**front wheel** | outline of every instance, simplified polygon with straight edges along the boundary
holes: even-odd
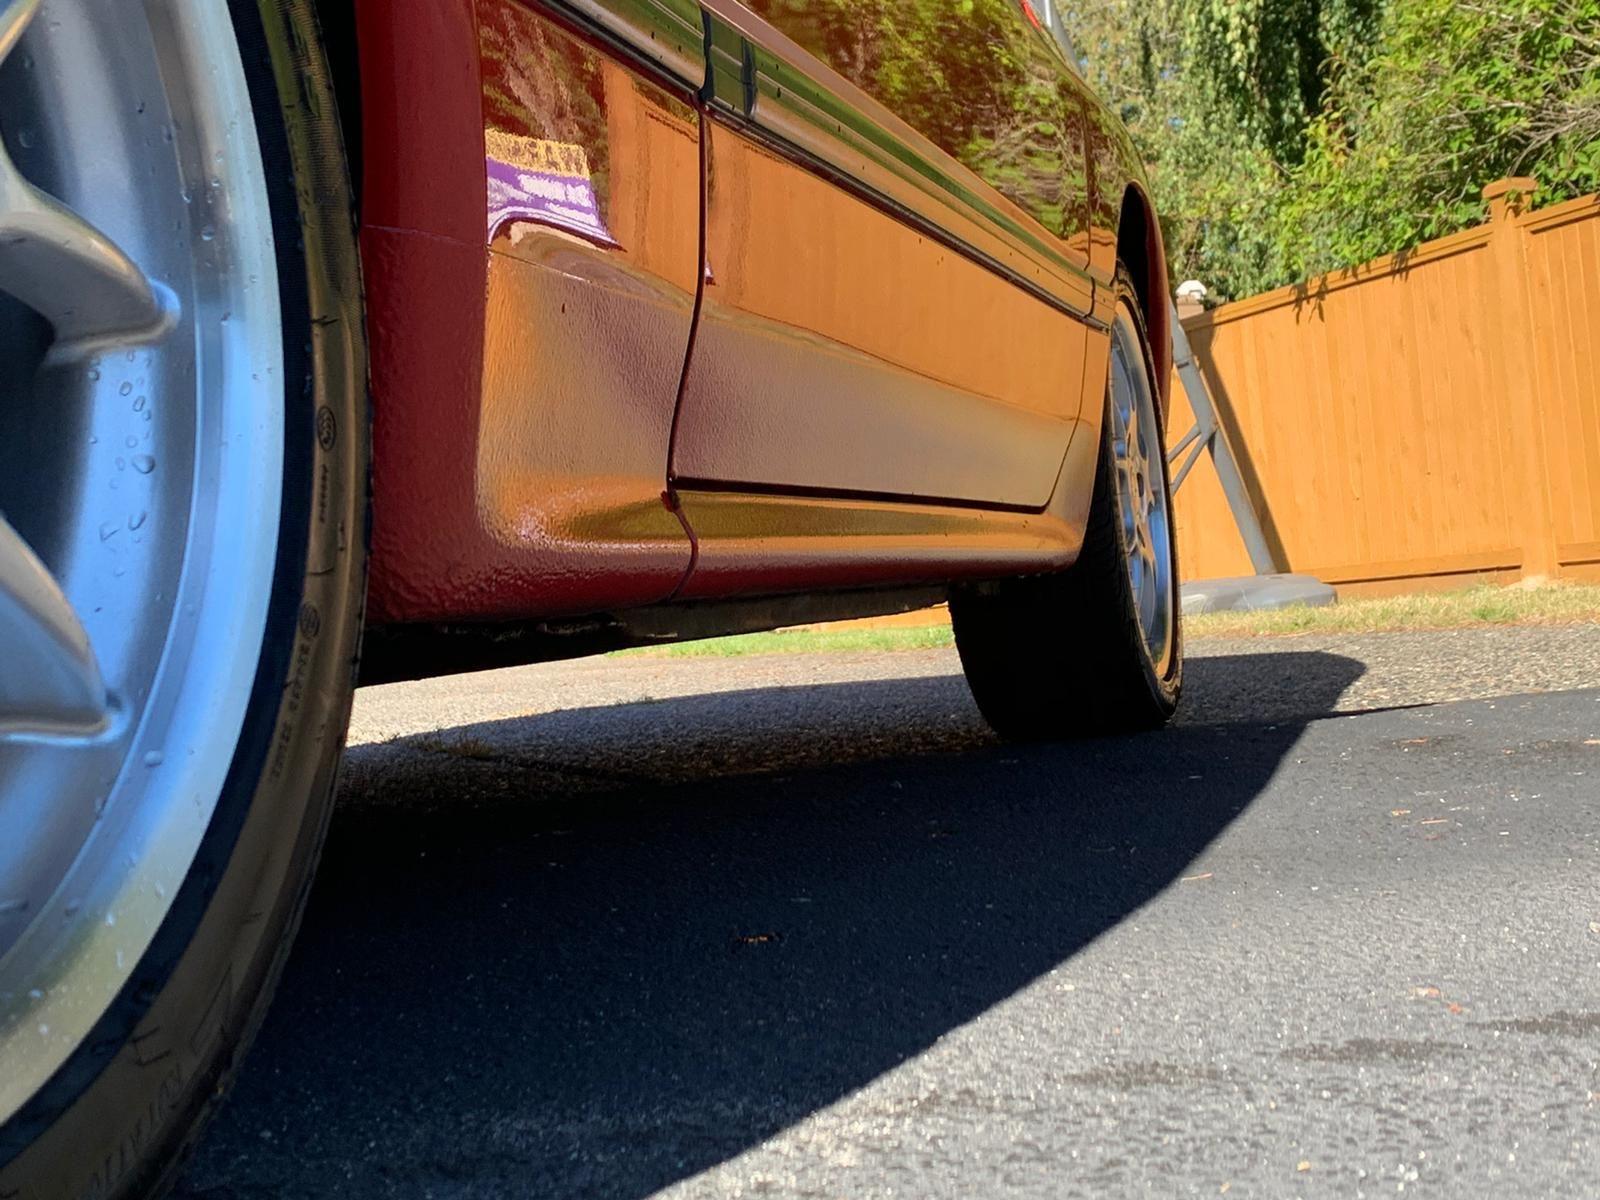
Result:
[[[160,1192],[232,1076],[283,959],[321,843],[352,694],[364,588],[367,430],[364,341],[352,209],[333,96],[310,0],[0,0],[0,667],[0,1197],[138,1197]]]
[[[951,596],[950,613],[962,664],[978,706],[992,727],[1005,737],[1026,740],[1131,732],[1160,727],[1174,714],[1182,687],[1182,653],[1170,484],[1153,365],[1145,326],[1128,273],[1120,269],[1097,472],[1085,540],[1078,560],[1065,571],[960,590]]]

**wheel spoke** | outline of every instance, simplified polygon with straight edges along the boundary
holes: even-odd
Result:
[[[0,148],[0,287],[43,315],[55,329],[58,345],[91,339],[141,337],[159,331],[165,320],[164,308],[149,280],[131,259],[87,221],[25,180]]]
[[[1142,432],[1140,426],[1140,416],[1136,392],[1130,382],[1128,394],[1127,413],[1125,428],[1127,441],[1130,447],[1130,456],[1136,459],[1143,459]]]
[[[54,328],[58,347],[90,339],[146,335],[160,330],[165,320],[164,307],[153,286],[133,261],[89,222],[28,182],[0,145],[0,290],[8,292],[44,316]],[[0,61],[10,54],[40,7],[40,0],[0,0]]]
[[[50,320],[60,344],[160,327],[164,310],[148,280],[126,255],[85,220],[26,181],[0,145],[0,287]],[[96,732],[105,725],[108,712],[106,691],[94,653],[73,608],[51,574],[10,524],[0,517],[0,640],[6,668],[0,675],[0,735],[74,735]],[[39,10],[41,0],[0,0],[0,62],[8,57]]]
[[[40,0],[0,0],[0,62],[7,57],[36,13],[40,5]]]
[[[71,605],[46,568],[9,523],[0,518],[0,647],[4,647],[5,669],[0,672],[0,737],[10,734],[77,736],[98,731],[105,725],[108,712],[106,693],[90,642]]]

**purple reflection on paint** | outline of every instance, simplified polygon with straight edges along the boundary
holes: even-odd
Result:
[[[574,145],[502,134],[491,138],[486,163],[488,199],[487,237],[490,243],[505,226],[527,221],[556,228],[610,248],[619,245],[604,224],[583,147]]]

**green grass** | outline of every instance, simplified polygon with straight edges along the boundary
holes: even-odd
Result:
[[[617,652],[626,656],[705,657],[729,657],[758,654],[890,652],[948,647],[953,645],[951,630],[945,623],[930,626],[834,630],[825,627],[803,628],[740,635]]]
[[[1317,634],[1340,634],[1513,625],[1561,625],[1600,622],[1600,586],[1571,584],[1534,588],[1480,586],[1457,591],[1347,601],[1324,608],[1299,607],[1261,612],[1200,614],[1184,618],[1186,634],[1190,639]],[[869,653],[926,650],[953,646],[953,638],[947,623],[911,627],[865,628],[806,627],[623,651],[624,656],[727,657],[763,654]]]
[[[1600,621],[1600,586],[1572,584],[1533,588],[1482,586],[1453,591],[1345,601],[1325,608],[1295,607],[1256,613],[1240,612],[1205,614],[1186,618],[1186,632],[1190,638],[1360,633],[1394,631],[1466,628],[1497,625],[1566,625]]]

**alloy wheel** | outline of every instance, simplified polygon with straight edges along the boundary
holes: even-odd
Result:
[[[1174,561],[1167,477],[1153,390],[1138,330],[1127,310],[1120,309],[1113,331],[1110,412],[1117,507],[1127,575],[1145,650],[1158,676],[1168,669],[1174,645]]]
[[[276,553],[284,455],[281,321],[270,211],[246,85],[225,0],[0,0],[0,508],[0,1063],[0,1122],[12,1115],[77,1048],[131,976],[189,870],[229,770],[257,667]]]

